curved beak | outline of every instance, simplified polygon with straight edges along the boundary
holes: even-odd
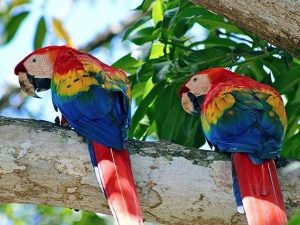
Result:
[[[194,115],[199,115],[201,111],[202,104],[204,96],[203,95],[197,96],[190,92],[186,92],[182,94],[181,102],[183,107],[185,110],[187,112]]]
[[[51,79],[49,78],[36,78],[33,76],[27,73],[23,72],[19,72],[19,80],[20,86],[24,92],[28,95],[33,97],[40,98],[36,93],[35,91],[40,92],[40,91],[44,91],[49,89],[51,84]]]

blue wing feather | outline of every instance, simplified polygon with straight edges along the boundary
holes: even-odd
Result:
[[[129,119],[125,115],[130,115],[127,113],[123,114],[122,110],[129,110],[129,102],[125,100],[125,107],[123,101],[124,95],[117,92],[110,92],[97,85],[93,85],[87,92],[82,92],[70,98],[66,101],[61,101],[59,96],[54,92],[52,92],[53,104],[57,106],[68,121],[76,131],[88,139],[93,140],[106,146],[121,150],[125,147]]]
[[[234,97],[235,101],[231,108],[226,109],[222,115],[218,120],[216,124],[210,124],[210,131],[206,133],[208,140],[222,151],[229,152],[248,152],[254,162],[259,162],[263,159],[272,159],[278,157],[281,148],[284,131],[284,127],[280,121],[278,115],[269,116],[269,112],[273,108],[267,103],[265,98],[261,98],[251,92],[231,92],[230,94]]]

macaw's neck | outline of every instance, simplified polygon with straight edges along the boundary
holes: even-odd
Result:
[[[71,70],[76,71],[80,70],[84,70],[84,67],[78,56],[76,55],[74,51],[68,50],[70,51],[62,51],[57,55],[57,59],[55,62],[55,75],[63,75],[67,74]]]

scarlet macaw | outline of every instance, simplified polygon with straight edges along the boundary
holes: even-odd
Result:
[[[273,88],[265,84],[260,83],[248,77],[237,74],[223,68],[212,68],[200,72],[191,77],[182,87],[180,91],[181,101],[183,107],[186,112],[200,116],[203,131],[210,145],[223,152],[231,153],[233,169],[233,186],[235,198],[239,211],[245,211],[248,223],[252,225],[283,225],[287,223],[284,205],[274,162],[279,156],[285,131],[287,126],[287,120],[284,105],[280,94]]]
[[[112,212],[119,225],[142,225],[143,221],[133,178],[128,151],[126,146],[127,132],[130,121],[130,86],[126,75],[123,71],[110,67],[91,55],[81,52],[69,47],[63,46],[51,46],[39,49],[26,56],[15,68],[15,74],[19,76],[20,86],[28,95],[37,97],[34,91],[42,91],[51,88],[53,105],[61,111],[63,121],[67,121],[76,131],[87,139],[91,160],[95,170],[98,181],[107,199]]]

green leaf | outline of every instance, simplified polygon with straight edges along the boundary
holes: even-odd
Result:
[[[152,43],[150,42],[148,42],[146,43],[132,52],[131,55],[134,58],[139,61],[147,62],[149,59],[151,51],[152,45]]]
[[[138,6],[135,10],[142,10],[142,12],[146,12],[150,7],[154,0],[145,0],[141,3],[142,4]]]
[[[170,9],[166,11],[165,11],[163,20],[161,26],[161,28],[162,38],[164,42],[167,42],[168,38],[172,31],[171,28],[174,24],[173,23],[175,22],[174,17],[178,11],[178,8],[172,8],[174,9]]]
[[[16,33],[19,27],[24,20],[28,15],[29,13],[28,11],[24,11],[12,17],[11,17],[6,26],[4,33],[5,36],[4,41],[5,44],[9,43],[12,40]]]
[[[159,82],[165,79],[167,74],[168,74],[170,66],[171,65],[169,61],[165,61],[167,62],[156,63],[152,66],[154,66],[154,70],[153,81],[155,83]]]
[[[300,212],[299,210],[296,214],[291,217],[288,223],[288,225],[299,225],[300,223]]]
[[[128,38],[131,33],[142,25],[146,23],[146,22],[150,20],[150,16],[145,16],[147,17],[144,17],[140,19],[133,25],[128,28],[125,33],[123,37],[123,40],[129,39]]]
[[[179,19],[184,18],[192,17],[202,15],[205,11],[206,10],[202,8],[197,6],[192,6],[187,8],[186,8],[182,10],[178,13],[178,17]]]
[[[267,76],[269,77],[265,70],[264,70],[262,61],[259,59],[255,61],[251,61],[247,62],[247,58],[246,57],[246,62],[243,64],[239,65],[236,71],[238,73],[247,75],[258,81],[262,81]]]
[[[34,39],[34,49],[38,49],[38,48],[42,47],[44,39],[45,39],[46,33],[46,23],[44,17],[40,17],[40,19],[39,19],[35,34]]]
[[[281,156],[287,158],[291,158],[296,160],[300,160],[300,132],[297,133],[297,134],[291,137],[291,138],[284,142],[283,146],[283,150],[281,152]]]
[[[157,42],[153,44],[152,45],[150,56],[150,59],[155,59],[160,57],[164,55],[164,50],[163,52],[165,45],[159,42]]]
[[[224,28],[227,32],[231,32],[243,34],[244,32],[239,28],[235,25],[229,22],[225,22],[225,20],[219,21],[221,20],[215,20],[212,18],[202,17],[198,18],[200,17],[196,18],[195,19],[196,23],[197,22],[204,27],[210,30],[217,30],[221,28]]]
[[[156,84],[145,98],[142,100],[133,116],[131,122],[131,128],[129,134],[130,137],[134,137],[135,131],[139,123],[139,121],[141,121],[146,114],[147,110],[157,97],[160,92],[162,91],[165,84],[164,82],[159,82],[161,83]]]
[[[236,47],[237,45],[238,44],[230,39],[226,38],[212,37],[213,38],[209,38],[204,41],[193,43],[192,47],[193,46],[195,45],[204,44],[205,46],[205,48],[217,47],[221,46],[232,47]]]
[[[138,45],[142,45],[147,42],[149,42],[153,40],[152,34],[154,30],[154,28],[152,27],[146,27],[134,33],[131,33],[127,39],[134,43]]]
[[[131,53],[130,53],[117,60],[116,62],[112,64],[113,67],[118,68],[124,70],[129,73],[132,74],[136,72],[137,68],[143,65],[143,62],[137,60],[131,56]]]
[[[284,71],[276,80],[275,78],[274,87],[281,93],[283,93],[287,91],[288,89],[297,84],[299,84],[300,80],[300,65],[296,65],[292,67],[290,71],[286,72]]]
[[[162,0],[156,0],[154,4],[153,5],[152,14],[152,18],[153,20],[155,25],[160,21],[163,19],[163,4]]]
[[[178,99],[178,103],[173,105],[170,109],[169,108],[168,114],[165,119],[161,126],[161,134],[160,139],[166,140],[170,140],[176,142],[176,138],[178,135],[180,131],[180,127],[183,123],[185,118],[185,113],[180,104],[179,103],[180,99]]]
[[[143,64],[141,68],[140,68],[136,74],[137,81],[140,82],[146,82],[148,81],[150,77],[152,77],[154,72],[153,71],[153,61],[151,60],[150,59],[147,63]]]
[[[186,146],[193,147],[199,147],[204,144],[204,136],[202,133],[201,128],[200,121],[199,117],[190,115],[185,112],[182,107],[180,98],[178,94],[180,88],[179,84],[178,84],[167,87],[160,93],[155,102],[155,108],[161,110],[157,110],[155,114],[156,125],[159,139],[169,140],[176,143]]]

